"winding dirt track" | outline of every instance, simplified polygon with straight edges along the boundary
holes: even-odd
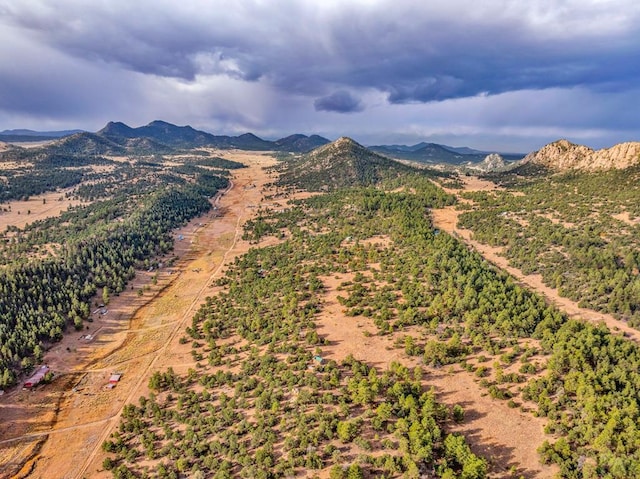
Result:
[[[572,317],[598,323],[603,323],[613,332],[619,332],[639,343],[640,343],[640,331],[634,329],[624,322],[617,319],[610,315],[579,307],[577,302],[559,295],[557,290],[544,284],[542,280],[542,276],[538,274],[526,275],[520,270],[509,265],[508,259],[501,255],[502,249],[480,243],[474,240],[470,230],[458,228],[457,223],[458,218],[462,211],[456,210],[454,206],[444,208],[432,210],[434,226],[454,235],[476,250],[487,260],[507,272],[527,287],[543,295],[549,303],[554,305]],[[463,191],[475,191],[492,190],[497,187],[491,182],[472,178],[465,178],[465,186]],[[456,190],[447,190],[447,192],[457,194]]]

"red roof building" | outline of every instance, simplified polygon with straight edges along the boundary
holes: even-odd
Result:
[[[25,381],[24,386],[26,388],[31,388],[35,386],[41,382],[46,374],[50,371],[49,367],[45,365],[41,365],[31,377]]]

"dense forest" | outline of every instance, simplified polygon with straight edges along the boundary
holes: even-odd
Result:
[[[571,172],[558,175],[519,176],[515,174],[491,177],[507,189],[488,192],[464,193],[465,197],[472,200],[474,206],[460,216],[459,226],[473,230],[475,240],[504,248],[504,253],[511,263],[526,274],[539,273],[547,285],[558,289],[560,294],[579,302],[581,306],[612,314],[636,327],[640,326],[640,175],[640,168],[633,167],[625,170],[614,170],[592,174]]]
[[[60,339],[68,327],[81,328],[90,315],[90,301],[96,293],[118,294],[135,275],[136,269],[145,268],[159,256],[169,253],[173,247],[172,230],[211,208],[210,198],[229,185],[228,174],[217,174],[207,166],[192,166],[187,161],[181,166],[157,156],[154,161],[138,159],[117,162],[99,157],[93,158],[40,154],[30,154],[30,160],[12,168],[13,157],[3,159],[8,167],[2,170],[6,183],[0,194],[2,200],[24,199],[43,192],[65,190],[65,194],[83,200],[83,205],[66,210],[59,216],[27,224],[24,228],[10,227],[0,234],[0,352],[0,388],[13,385],[20,374],[28,372],[40,361],[49,344]],[[211,157],[209,164],[219,168],[238,168],[240,164]]]

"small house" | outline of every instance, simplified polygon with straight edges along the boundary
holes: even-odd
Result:
[[[47,365],[41,365],[31,377],[24,382],[24,388],[30,388],[34,387],[42,381],[47,373],[51,370]]]
[[[114,385],[118,383],[121,378],[122,375],[118,373],[114,373],[113,375],[112,373],[109,379],[109,384],[113,384]]]

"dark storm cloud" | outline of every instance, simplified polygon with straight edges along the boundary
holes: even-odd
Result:
[[[141,97],[140,85],[122,77],[116,69],[103,65],[97,66],[85,62],[81,63],[53,49],[39,45],[23,37],[11,26],[0,31],[0,110],[20,116],[64,116],[84,119],[96,114],[107,115],[113,111],[120,111]]]
[[[321,98],[315,99],[314,106],[317,111],[325,111],[343,113],[348,113],[362,111],[364,107],[359,99],[347,91],[341,90]]]
[[[640,81],[640,5],[634,0],[539,0],[527,3],[508,0],[425,2],[410,0],[237,0],[233,2],[194,0],[24,1],[0,0],[0,121],[13,118],[51,119],[70,124],[90,117],[98,128],[105,120],[116,119],[135,123],[158,118],[237,132],[250,130],[289,134],[292,128],[336,137],[354,130],[364,135],[362,128],[392,134],[396,131],[422,138],[450,129],[473,138],[501,129],[504,134],[551,138],[565,134],[623,136],[640,128],[640,117],[633,107]],[[325,111],[353,114],[333,116],[329,125]]]
[[[100,4],[63,0],[55,4],[35,1],[26,3],[0,6],[0,15],[7,21],[31,31],[44,41],[80,58],[115,63],[136,72],[193,80],[197,73],[220,73],[242,78],[255,79],[261,74],[255,71],[253,60],[245,61],[242,46],[238,41],[247,32],[239,30],[231,35],[223,29],[233,29],[232,19],[222,18],[222,26],[216,22],[215,10],[227,6],[211,3],[208,11],[199,12],[200,2],[127,2],[117,0]],[[224,63],[230,60],[244,64],[245,70],[231,69]],[[206,65],[201,64],[202,55],[206,55]]]
[[[321,6],[316,2],[285,1],[276,3],[255,1],[223,2],[111,2],[99,4],[65,0],[50,6],[47,2],[29,2],[4,8],[3,16],[11,22],[28,29],[70,53],[85,58],[117,63],[130,70],[192,81],[197,75],[220,74],[252,82],[263,77],[284,91],[317,96],[330,94],[335,85],[351,88],[370,88],[387,93],[390,102],[398,103],[434,101],[517,90],[583,85],[632,84],[639,80],[639,34],[633,23],[639,9],[629,2],[625,8],[626,22],[596,6],[567,2],[534,2],[537,7],[516,6],[513,2],[488,2],[481,4],[455,0],[445,7],[407,1],[345,2]],[[587,13],[602,15],[599,19],[585,17]]]

